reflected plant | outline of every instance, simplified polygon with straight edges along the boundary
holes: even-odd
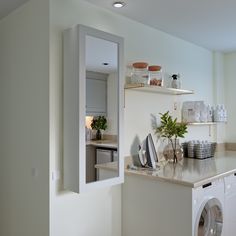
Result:
[[[96,139],[100,140],[101,138],[101,130],[106,130],[107,128],[107,118],[106,120],[105,116],[97,116],[99,117],[94,117],[91,123],[91,128],[97,130],[96,137]]]

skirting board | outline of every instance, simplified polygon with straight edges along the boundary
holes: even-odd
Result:
[[[225,149],[231,151],[236,151],[236,143],[225,143]]]
[[[224,143],[217,143],[216,152],[221,152],[226,150],[226,144]]]
[[[218,142],[216,151],[236,151],[236,143],[219,143]]]
[[[236,143],[217,143],[217,147],[216,150],[217,152],[224,151],[236,151]]]

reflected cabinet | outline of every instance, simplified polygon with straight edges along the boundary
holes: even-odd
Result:
[[[66,29],[63,33],[64,79],[63,80],[63,156],[64,178],[64,188],[71,191],[79,193],[98,188],[122,183],[124,179],[124,165],[122,152],[123,120],[123,95],[124,91],[123,72],[123,38],[82,25],[78,25],[72,28]],[[102,128],[102,140],[96,140],[96,135],[92,135],[96,131],[91,128],[98,129],[90,123],[98,119],[106,121],[106,125]],[[104,174],[104,169],[110,170]]]

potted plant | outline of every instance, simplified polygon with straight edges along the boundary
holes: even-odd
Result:
[[[97,116],[99,117],[94,117],[91,124],[91,128],[97,130],[96,134],[96,138],[97,140],[101,140],[102,137],[101,130],[106,130],[107,128],[107,119],[103,116]]]
[[[187,125],[184,123],[177,123],[177,118],[173,119],[172,116],[169,115],[169,111],[168,110],[165,114],[160,113],[161,117],[160,116],[161,121],[161,125],[160,126],[156,128],[156,135],[157,133],[160,137],[167,138],[169,142],[169,159],[172,159],[173,162],[176,163],[178,159],[178,150],[181,150],[178,140],[178,138],[184,138],[184,136],[187,132]],[[182,155],[182,150],[181,152],[181,157]],[[171,154],[171,158],[170,156]]]

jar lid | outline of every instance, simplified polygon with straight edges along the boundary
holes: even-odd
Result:
[[[149,63],[143,62],[135,62],[137,63],[133,63],[133,66],[134,68],[143,69],[147,68],[148,64]]]
[[[162,67],[157,65],[151,65],[153,66],[149,66],[148,69],[150,71],[160,71]]]

